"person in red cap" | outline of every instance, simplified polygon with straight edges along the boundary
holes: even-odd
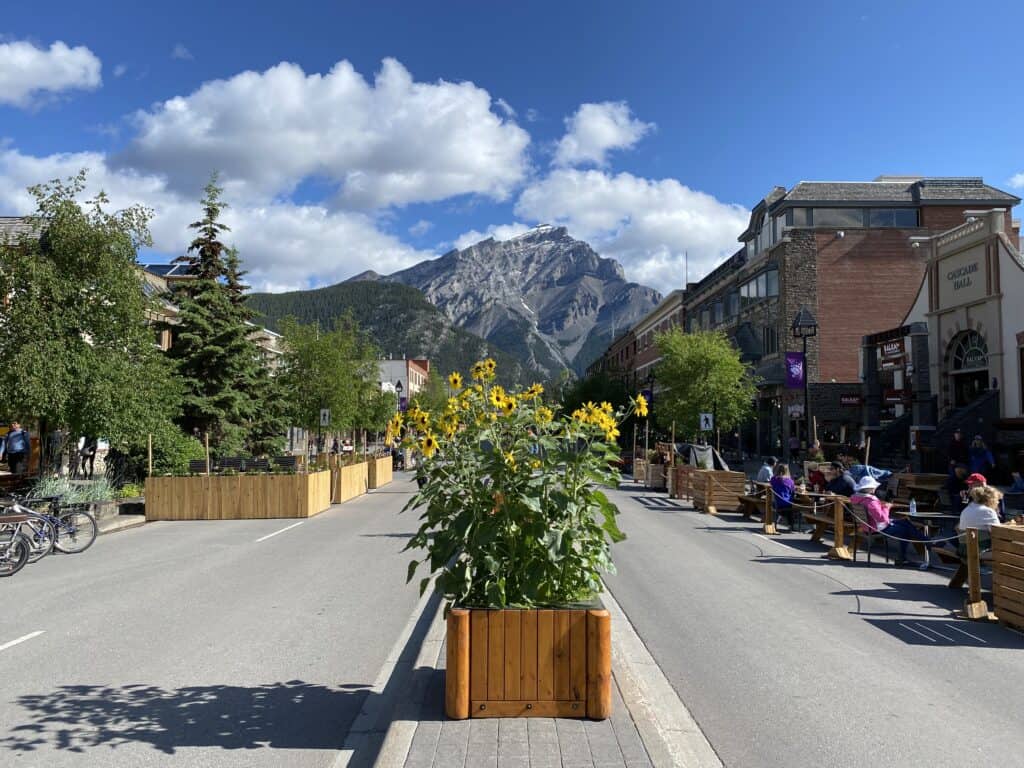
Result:
[[[987,480],[985,476],[976,472],[969,475],[965,480],[969,490],[972,486],[979,485],[987,485]]]

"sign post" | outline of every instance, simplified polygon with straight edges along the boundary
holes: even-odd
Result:
[[[714,423],[714,417],[712,413],[700,413],[700,427],[701,431],[709,432],[713,432],[715,428]]]

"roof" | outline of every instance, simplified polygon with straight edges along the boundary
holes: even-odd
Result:
[[[31,223],[29,217],[18,217],[0,216],[0,242],[7,241],[15,241],[24,235],[33,235],[36,231],[35,226]]]
[[[163,277],[187,277],[191,274],[189,265],[184,263],[176,264],[160,264],[144,265],[144,269],[148,272]]]
[[[790,190],[780,202],[780,206],[795,203],[830,203],[851,202],[921,204],[931,204],[949,202],[969,202],[1016,205],[1022,202],[1020,198],[984,183],[982,177],[910,177],[904,178],[883,177],[881,181],[857,182],[801,181]]]

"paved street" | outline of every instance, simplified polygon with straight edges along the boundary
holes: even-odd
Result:
[[[332,766],[351,723],[416,605],[417,590],[404,584],[408,555],[398,553],[416,522],[414,514],[397,515],[413,484],[403,480],[287,529],[292,520],[160,523],[103,537],[85,554],[48,558],[0,584],[4,604],[0,646],[36,632],[41,634],[0,651],[0,766],[92,766],[141,768],[151,766]]]
[[[760,527],[728,513],[716,519],[683,508],[682,504],[628,485],[610,495],[622,510],[621,527],[630,537],[614,550],[619,574],[607,580],[612,592],[728,768],[851,766],[947,767],[1024,765],[1021,748],[1020,691],[1024,689],[1024,636],[998,626],[955,621],[948,617],[963,597],[944,586],[949,574],[831,562],[821,558],[826,548],[807,542],[807,534],[768,539],[756,533]]]

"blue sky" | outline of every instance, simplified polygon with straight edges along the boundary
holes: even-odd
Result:
[[[396,3],[175,3],[172,9],[132,1],[89,6],[56,0],[42,13],[30,3],[13,4],[0,21],[0,215],[25,213],[31,206],[23,187],[85,166],[118,206],[138,201],[154,208],[153,230],[158,252],[174,254],[185,244],[202,185],[211,170],[220,169],[232,207],[233,234],[258,286],[280,289],[330,283],[369,268],[387,273],[492,232],[505,238],[539,222],[556,221],[623,263],[629,276],[665,291],[675,285],[687,250],[693,279],[733,250],[747,210],[775,184],[789,186],[802,179],[870,179],[879,174],[978,175],[1007,190],[1024,168],[1017,50],[1024,9],[1013,4],[972,8],[950,2],[782,3]]]

